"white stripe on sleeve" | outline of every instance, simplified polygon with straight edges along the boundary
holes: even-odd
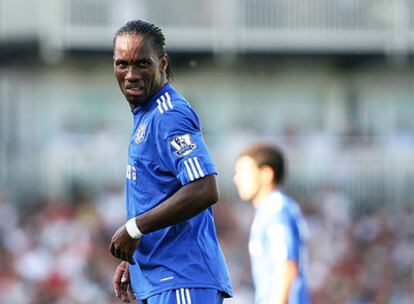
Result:
[[[164,111],[163,109],[162,109],[160,100],[158,98],[157,100],[158,106],[158,110],[159,110],[162,115]]]
[[[182,304],[187,304],[185,299],[184,290],[183,288],[180,289],[181,293],[181,296]]]
[[[190,294],[188,287],[187,289],[185,289],[187,300],[187,304],[192,304]]]
[[[191,159],[188,159],[188,161],[191,167],[192,171],[193,172],[196,179],[200,178],[199,177],[199,174],[196,169],[193,162],[193,158],[189,158]]]
[[[174,290],[176,291],[176,300],[177,304],[181,304],[180,296],[179,289]]]
[[[188,161],[186,160],[185,159],[184,164],[185,166],[189,177],[192,182],[194,179],[194,177],[191,171],[191,169],[189,165],[188,166]]]
[[[165,94],[169,108],[172,109],[173,107],[173,105],[171,101],[171,98],[168,92],[165,93]]]
[[[166,101],[164,94],[162,97],[161,95],[162,105],[164,110],[167,111],[168,109]]]
[[[201,177],[204,177],[205,175],[200,165],[197,157],[194,157],[193,159],[199,174],[200,174]]]

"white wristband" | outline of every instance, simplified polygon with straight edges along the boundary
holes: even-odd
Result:
[[[143,234],[139,229],[137,226],[135,219],[136,218],[132,218],[126,222],[125,227],[127,231],[131,238],[136,239],[140,239],[143,235]]]

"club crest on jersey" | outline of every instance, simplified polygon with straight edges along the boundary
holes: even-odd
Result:
[[[135,136],[135,140],[134,140],[136,144],[138,144],[142,142],[145,136],[146,129],[146,125],[143,123],[141,124],[140,124],[137,131]]]
[[[185,156],[189,154],[196,148],[196,144],[192,143],[191,141],[190,134],[183,134],[185,135],[181,135],[174,137],[175,138],[171,141],[171,145],[174,147],[175,151],[174,153],[179,157],[181,157]]]

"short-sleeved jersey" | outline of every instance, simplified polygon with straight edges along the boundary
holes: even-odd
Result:
[[[189,104],[170,84],[166,84],[160,91],[142,106],[134,109],[134,128],[129,147],[126,186],[126,206],[128,219],[139,215],[157,206],[186,184],[209,175],[216,174],[216,170],[204,141],[198,118]],[[224,257],[217,240],[212,211],[210,208],[188,220],[144,235],[134,255],[135,265],[130,265],[130,275],[133,288],[138,298],[143,299],[167,290],[182,288],[210,288],[219,290],[227,296],[232,296],[231,283]]]
[[[306,224],[298,206],[291,198],[279,191],[274,191],[262,200],[257,207],[255,217],[251,228],[249,244],[249,250],[251,258],[252,270],[256,296],[256,304],[273,303],[275,287],[275,275],[280,269],[280,263],[288,261],[295,261],[298,266],[299,273],[294,282],[289,292],[289,304],[305,304],[309,303],[309,298],[307,285],[305,275],[306,254],[305,247]]]

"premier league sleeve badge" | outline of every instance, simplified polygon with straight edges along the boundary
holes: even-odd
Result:
[[[171,142],[170,142],[174,149],[175,149],[174,154],[179,157],[183,157],[189,154],[196,148],[196,144],[192,143],[191,139],[190,134],[185,134],[183,135],[175,136]]]

